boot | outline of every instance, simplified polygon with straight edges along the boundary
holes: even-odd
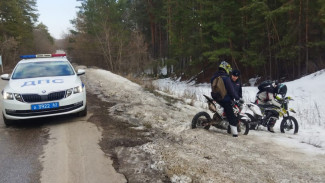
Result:
[[[275,133],[274,130],[274,128],[273,128],[276,122],[276,118],[275,117],[271,117],[269,122],[267,126],[269,132],[270,130],[271,133]]]
[[[230,125],[231,131],[231,132],[233,135],[233,137],[238,137],[238,135],[237,126],[234,126]]]
[[[273,126],[269,126],[271,127],[268,127],[268,131],[272,132],[270,133],[275,133],[274,130]]]

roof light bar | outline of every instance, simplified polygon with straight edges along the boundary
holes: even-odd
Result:
[[[36,58],[36,55],[23,55],[21,56],[20,57],[20,58],[25,59],[32,58]]]
[[[48,58],[53,56],[50,54],[36,54],[36,58]]]
[[[38,54],[34,55],[23,55],[19,57],[23,59],[38,58],[43,58],[58,57],[62,57],[67,55],[65,54]]]
[[[62,57],[67,55],[65,54],[51,54],[53,58],[54,57]]]

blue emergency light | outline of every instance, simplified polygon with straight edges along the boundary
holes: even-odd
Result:
[[[32,58],[36,58],[36,55],[23,55],[21,56],[20,57],[20,58],[25,59]]]
[[[19,57],[23,59],[38,58],[43,58],[58,57],[62,57],[67,55],[65,54],[38,54],[34,55],[23,55]]]

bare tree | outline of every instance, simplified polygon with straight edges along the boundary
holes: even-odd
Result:
[[[55,48],[53,42],[50,41],[46,32],[42,31],[38,29],[36,29],[33,31],[34,41],[34,52],[37,53],[51,53],[55,52]]]
[[[17,53],[18,43],[19,42],[14,39],[16,38],[4,36],[2,42],[0,42],[0,55],[2,55],[3,63],[4,66],[11,66],[15,65],[15,56]]]

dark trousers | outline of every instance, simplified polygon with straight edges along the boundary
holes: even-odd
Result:
[[[233,109],[231,103],[232,102],[219,102],[220,104],[224,109],[224,111],[228,120],[230,124],[230,125],[235,126],[237,126],[238,122],[238,120],[233,111]]]
[[[265,114],[266,115],[263,122],[265,126],[266,125],[270,127],[273,127],[274,126],[276,122],[279,117],[279,113],[273,110],[269,111],[266,111]]]

